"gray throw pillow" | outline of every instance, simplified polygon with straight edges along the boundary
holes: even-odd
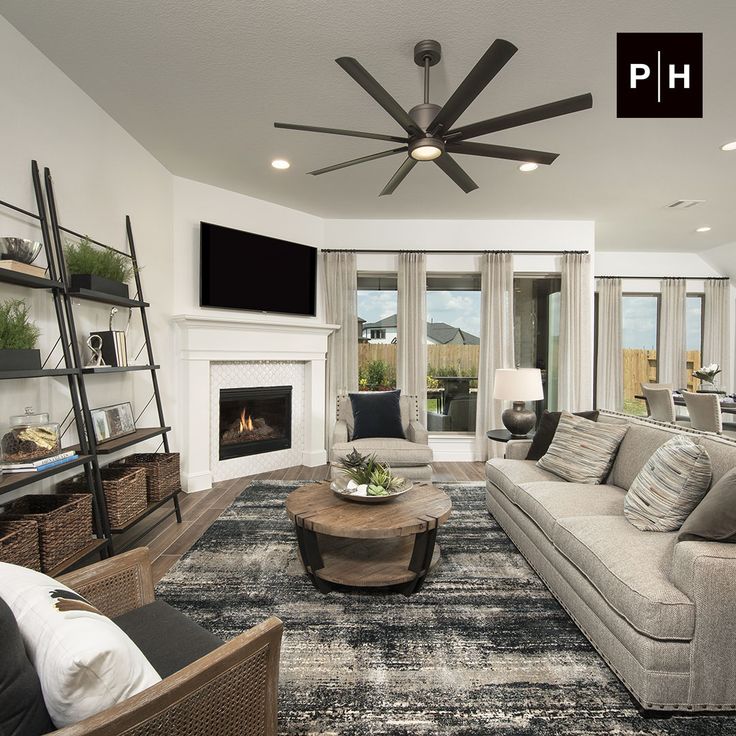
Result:
[[[624,513],[629,522],[642,531],[677,531],[706,493],[711,481],[711,462],[706,449],[686,436],[674,436],[654,452],[634,480],[624,500]]]
[[[620,444],[628,429],[628,424],[599,423],[566,412],[562,412],[557,429],[546,454],[539,459],[538,466],[570,482],[590,484],[600,484],[605,480],[609,473]]]
[[[716,482],[687,518],[680,530],[678,537],[679,541],[695,540],[718,541],[736,543],[736,469],[729,472]]]

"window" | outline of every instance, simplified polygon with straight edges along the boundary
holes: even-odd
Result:
[[[652,383],[658,380],[657,367],[658,327],[660,298],[658,294],[624,294],[622,298],[622,332],[624,388],[624,409],[626,413],[645,416],[647,411],[645,402],[634,397],[641,394],[641,383]]]
[[[558,369],[561,281],[558,276],[545,277],[517,276],[514,280],[514,323],[515,361],[517,367],[541,369],[545,400],[536,403],[535,410],[540,417],[543,409],[557,410]]]
[[[357,304],[359,328],[359,390],[389,390],[396,387],[397,278],[395,274],[358,274]]]
[[[480,274],[455,274],[427,275],[427,351],[428,355],[427,378],[428,430],[434,432],[475,432],[477,396],[477,382],[480,345]]]
[[[692,377],[693,370],[698,370],[702,365],[702,350],[704,307],[704,294],[687,294],[686,335],[688,390],[696,391],[699,387],[701,382]]]

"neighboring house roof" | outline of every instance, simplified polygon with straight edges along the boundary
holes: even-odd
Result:
[[[466,331],[443,322],[427,322],[427,334],[430,339],[440,344],[447,344],[453,342],[463,344],[480,345],[480,338]],[[371,329],[385,329],[397,327],[397,315],[394,314],[372,323],[366,323],[362,326],[364,332]]]
[[[366,322],[366,320],[358,316],[357,320],[359,324],[360,325],[364,325]]]

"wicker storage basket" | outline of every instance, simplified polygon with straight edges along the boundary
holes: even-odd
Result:
[[[65,560],[88,545],[93,538],[92,527],[92,494],[27,495],[10,502],[6,507],[2,520],[32,520],[38,523],[41,566],[42,571],[47,572],[52,570]]]
[[[0,561],[25,567],[40,571],[41,569],[39,543],[39,533],[37,521],[27,520],[8,521],[0,519]]]
[[[147,488],[146,473],[142,468],[134,467],[105,467],[100,470],[104,495],[106,502],[109,523],[112,528],[120,528],[147,508]],[[66,493],[85,493],[89,492],[85,476],[79,475],[64,481],[57,486],[57,490]]]
[[[121,459],[112,465],[116,467],[140,467],[146,471],[148,500],[150,503],[159,501],[171,495],[180,489],[180,458],[179,453],[136,453]]]

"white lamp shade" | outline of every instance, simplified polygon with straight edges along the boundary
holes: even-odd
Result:
[[[544,396],[540,369],[523,368],[521,369],[496,369],[493,395],[494,399],[514,401],[527,401],[542,400]]]

